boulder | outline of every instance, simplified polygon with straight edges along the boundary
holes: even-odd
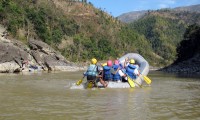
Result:
[[[14,61],[12,61],[8,62],[0,63],[0,73],[7,73],[20,72],[21,71],[18,64]]]
[[[37,63],[42,66],[43,64],[44,66],[44,61],[42,53],[37,50],[31,50],[31,54]]]
[[[160,69],[160,71],[162,71],[174,73],[178,73],[182,74],[180,73],[195,74],[199,74],[200,72],[200,54],[197,54],[195,55],[191,58],[181,62],[174,64],[171,65],[167,67]]]
[[[48,68],[49,71],[71,71],[78,70],[78,68],[79,67],[72,66],[72,64],[65,59],[61,54],[53,49],[48,45],[45,43],[44,42],[32,39],[29,40],[29,45],[31,49],[31,54],[37,63],[44,68]],[[73,69],[76,68],[77,68],[77,69]]]
[[[28,46],[21,42],[17,40],[8,40],[11,42],[7,42],[0,40],[0,72],[4,72],[2,73],[9,72],[13,72],[30,71],[30,66],[37,66],[37,68],[42,68],[43,70],[56,71],[71,71],[80,70],[80,67],[77,67],[77,65],[71,63],[64,58],[60,53],[56,51],[47,44],[43,42],[38,40],[30,39],[28,42]]]
[[[50,55],[55,53],[55,50],[50,47],[50,46],[43,42],[38,40],[30,39],[29,41],[29,45],[32,50],[39,50],[39,51],[44,53]]]
[[[28,59],[28,55],[29,55],[27,52],[11,43],[5,43],[1,42],[0,45],[0,59],[1,57],[0,62],[1,63],[7,62],[14,61],[21,67],[22,67],[21,60],[23,60]]]

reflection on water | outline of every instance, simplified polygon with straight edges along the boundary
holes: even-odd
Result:
[[[24,75],[16,74],[0,74],[0,81],[0,119],[4,120],[8,119],[30,120],[59,120],[89,119],[108,120],[114,119],[139,120],[145,120],[150,119],[154,120],[185,119],[200,119],[199,110],[200,112],[200,106],[199,102],[200,98],[200,78],[173,75],[156,72],[152,73],[148,76],[152,79],[152,83],[151,87],[145,86],[142,88],[131,89],[127,88],[121,89],[103,89],[75,90],[69,89],[72,84],[82,77],[79,72],[64,73],[53,73],[31,74]]]

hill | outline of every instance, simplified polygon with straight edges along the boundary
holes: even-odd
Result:
[[[127,52],[135,52],[139,53],[145,57],[150,63],[154,62],[153,51],[145,37],[140,35],[135,31],[130,29],[124,24],[119,21],[106,13],[100,9],[96,9],[91,3],[81,2],[73,0],[69,1],[63,0],[36,0],[32,1],[16,0],[18,1],[10,0],[4,0],[0,2],[0,22],[3,26],[7,27],[7,31],[9,32],[9,39],[16,39],[21,41],[27,45],[29,41],[32,38],[43,41],[43,42],[47,43],[56,50],[60,51],[65,58],[70,61],[77,62],[85,62],[89,60],[93,57],[95,57],[100,60],[114,59],[123,55]]]
[[[200,39],[200,26],[196,24],[192,24],[194,25],[191,25],[187,28],[185,33],[184,34],[184,39],[182,40],[177,48],[177,53],[178,53],[176,61],[171,65],[161,70],[163,71],[180,73],[198,74],[200,74],[200,45],[199,47],[200,42],[199,37]]]
[[[157,10],[143,10],[141,11],[136,11],[125,13],[117,17],[120,21],[127,23],[133,22],[139,19],[145,15],[145,14],[149,12],[153,12]],[[170,10],[178,12],[200,12],[200,5],[190,5],[192,6],[187,6],[179,7],[171,9],[169,8],[165,8],[168,10]],[[163,10],[165,10],[164,8]]]
[[[190,6],[180,7],[174,8],[174,10],[178,11],[182,11],[195,12],[200,12],[200,4],[196,5],[192,5]]]
[[[79,2],[81,1],[51,0],[36,0],[32,1],[16,0],[18,1],[10,0],[0,1],[0,24],[7,28],[9,40],[13,40],[15,46],[15,39],[31,47],[23,50],[26,51],[27,49],[36,50],[30,44],[35,40],[43,41],[60,53],[69,61],[76,62],[88,62],[91,58],[95,57],[99,60],[115,59],[120,57],[126,53],[133,52],[139,53],[149,62],[151,66],[164,66],[169,65],[179,58],[180,61],[180,52],[177,52],[177,46],[182,45],[181,41],[185,38],[184,34],[189,25],[195,24],[200,25],[200,13],[178,10],[165,9],[154,11],[144,11],[146,14],[136,21],[129,24],[122,23],[118,19],[114,18],[100,9],[95,8],[92,4],[85,1]],[[37,46],[39,52],[51,54],[51,57],[56,60],[60,60],[61,57],[57,57],[54,54],[43,51],[40,46]],[[19,61],[22,57],[17,56]],[[19,46],[19,50],[24,49]],[[2,53],[2,55],[7,55],[7,53]],[[35,61],[39,61],[35,57]]]
[[[159,56],[162,59],[158,62],[160,62],[163,64],[168,65],[172,63],[176,60],[177,54],[176,49],[178,45],[182,40],[184,36],[184,33],[187,27],[195,23],[200,25],[200,13],[194,12],[193,13],[185,11],[177,11],[165,9],[161,10],[153,11],[149,12],[144,16],[138,20],[129,24],[130,28],[131,28],[139,33],[139,34],[144,35],[149,42],[155,54]]]
[[[133,22],[139,19],[145,15],[148,11],[144,10],[142,11],[136,11],[125,13],[117,17],[117,19],[118,19],[123,22],[128,23]]]

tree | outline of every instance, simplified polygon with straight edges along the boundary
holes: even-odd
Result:
[[[181,42],[177,48],[178,57],[176,61],[175,61],[176,63],[179,62],[186,60],[192,57],[196,54],[200,52],[200,39],[199,41],[200,35],[200,26],[196,25],[198,24],[192,24],[194,25],[190,25],[187,29],[184,35],[184,38],[182,42],[181,40]]]

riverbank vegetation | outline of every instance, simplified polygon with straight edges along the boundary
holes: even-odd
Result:
[[[161,61],[164,64],[168,64],[173,63],[173,61],[177,59],[177,53],[176,49],[181,41],[185,38],[184,34],[187,27],[195,23],[200,25],[200,13],[184,11],[177,11],[165,9],[161,10],[153,11],[148,12],[145,16],[138,20],[134,22],[129,24],[132,29],[137,31],[140,34],[145,36],[146,40],[148,40],[153,50],[153,52],[162,58]]]
[[[199,40],[200,36],[200,26],[196,24],[192,24],[194,25],[191,25],[187,28],[185,33],[184,35],[184,39],[182,40],[177,48],[177,60],[174,62],[177,63],[182,62],[191,58],[195,56],[196,56],[200,55],[200,38]]]
[[[86,61],[92,57],[102,60],[119,57],[127,52],[140,52],[144,55],[151,56],[151,51],[150,53],[145,50],[152,51],[144,37],[131,30],[114,18],[103,11],[103,10],[94,8],[91,3],[75,2],[67,2],[63,0],[59,1],[55,0],[52,1],[48,0],[24,1],[20,0],[16,1],[8,0],[4,0],[0,2],[0,16],[1,24],[7,26],[8,30],[13,37],[20,40],[24,41],[26,43],[30,37],[40,39],[58,50],[69,60],[74,62],[81,61]]]
[[[177,48],[177,58],[175,62],[169,66],[163,69],[160,69],[163,71],[177,73],[181,74],[185,73],[193,75],[196,74],[200,74],[200,45],[199,47],[200,42],[199,37],[200,39],[200,26],[196,24],[192,24],[194,25],[191,25],[187,28],[185,33],[184,34],[184,38],[179,44]]]
[[[184,31],[190,23],[199,22],[199,14],[195,13],[191,14],[186,12],[180,13],[175,13],[168,11],[149,12],[149,13],[139,20],[133,23],[129,24],[122,23],[105,12],[104,10],[95,8],[91,3],[87,3],[87,1],[77,1],[73,0],[69,1],[63,0],[15,0],[2,0],[0,3],[0,23],[5,26],[6,26],[9,33],[9,37],[22,41],[26,44],[31,37],[45,42],[55,49],[61,52],[63,56],[70,61],[77,62],[83,62],[87,61],[93,57],[95,57],[99,60],[113,59],[120,57],[126,53],[133,52],[141,54],[153,66],[166,66],[173,62],[176,58],[176,48],[182,39]]]

